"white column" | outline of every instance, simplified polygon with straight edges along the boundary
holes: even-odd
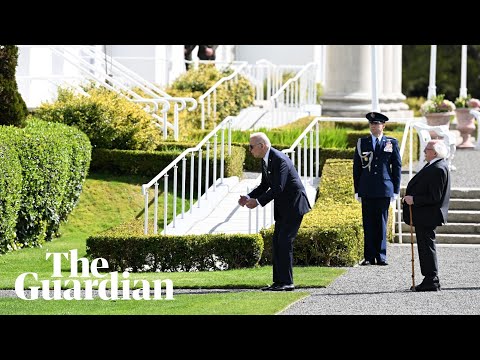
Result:
[[[371,111],[371,53],[370,45],[327,45],[325,84],[322,108],[322,114],[329,116],[354,116],[363,117],[367,112]]]
[[[462,97],[467,97],[467,45],[462,45],[461,58],[461,82],[459,92],[459,96]]]
[[[382,60],[383,69],[382,73],[383,79],[382,83],[383,85],[382,97],[387,101],[392,101],[393,85],[394,70],[393,57],[393,45],[382,45],[383,62]]]
[[[370,45],[328,45],[326,55],[326,67],[322,113],[327,116],[347,116],[362,117],[371,110],[372,105],[371,50]],[[391,118],[408,117],[413,116],[413,111],[409,110],[407,105],[402,102],[405,98],[401,93],[401,48],[388,50],[386,57],[382,47],[377,52],[377,68],[379,104],[381,111]],[[393,82],[398,89],[397,99],[390,99],[386,89],[395,89]]]
[[[435,78],[436,74],[436,49],[437,51],[436,45],[431,45],[430,66],[430,73],[429,82],[428,93],[427,98],[430,99],[436,96],[436,82]]]
[[[377,76],[378,71],[377,62],[377,45],[371,45],[371,77],[372,85],[371,83],[372,91],[372,103],[371,110],[376,112],[380,112],[379,101],[379,97],[378,93],[379,91],[378,86],[379,82]]]
[[[402,45],[393,45],[392,66],[392,90],[390,95],[393,102],[390,104],[391,110],[402,111],[409,111],[408,105],[404,103],[406,96],[402,92]]]
[[[184,60],[184,45],[170,45],[171,49],[170,52],[169,65],[170,63],[169,70],[169,74],[168,85],[170,85],[175,79],[186,71]]]
[[[326,49],[326,45],[314,45],[314,57],[313,61],[318,64],[317,69],[316,78],[316,82],[321,84],[324,85],[325,81],[325,69]]]

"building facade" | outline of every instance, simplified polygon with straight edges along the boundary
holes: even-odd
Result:
[[[322,114],[329,116],[362,116],[367,112],[372,110],[372,70],[371,45],[220,45],[217,49],[217,61],[224,63],[235,61],[246,61],[252,64],[260,60],[266,60],[275,64],[290,65],[304,65],[311,62],[318,63],[316,81],[322,84],[323,89],[322,104]],[[102,67],[108,75],[112,58],[147,80],[164,88],[185,71],[183,45],[95,45],[97,59],[83,53],[80,46],[70,46],[68,50],[81,57],[85,62],[93,64],[103,57]],[[19,90],[30,109],[36,107],[43,101],[52,101],[56,95],[56,86],[64,79],[81,81],[85,76],[72,61],[61,57],[58,52],[47,46],[20,46],[17,76]],[[394,117],[403,117],[412,115],[404,101],[405,97],[401,91],[402,67],[402,45],[377,45],[377,91],[380,110]],[[196,59],[196,49],[193,54]]]

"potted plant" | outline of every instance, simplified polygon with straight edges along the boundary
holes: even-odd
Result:
[[[445,99],[445,94],[440,94],[427,100],[421,105],[420,110],[421,114],[426,118],[427,124],[433,126],[444,125],[448,125],[455,114],[456,105],[452,101]]]
[[[470,112],[471,109],[476,109],[480,108],[480,100],[474,98],[473,99],[469,93],[466,97],[459,97],[455,99],[456,110],[455,110],[457,122],[457,130],[459,130],[462,137],[462,143],[457,146],[459,148],[468,148],[472,149],[476,146],[471,142],[471,134],[475,129],[474,117]]]

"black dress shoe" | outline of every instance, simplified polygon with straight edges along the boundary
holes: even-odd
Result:
[[[389,264],[385,261],[379,261],[378,260],[377,265],[384,266],[385,266]]]
[[[293,284],[281,284],[274,286],[269,290],[274,291],[293,291],[295,287],[294,286]]]
[[[374,265],[376,263],[373,261],[364,260],[359,264],[362,266]]]
[[[262,291],[269,291],[273,289],[271,288],[278,286],[278,284],[274,283],[268,286],[264,287],[261,288]]]
[[[422,282],[422,283],[416,286],[415,287],[415,291],[419,292],[432,291],[440,291],[441,289],[440,283],[426,284]]]

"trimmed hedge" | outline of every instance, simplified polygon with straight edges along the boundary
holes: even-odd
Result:
[[[142,106],[134,103],[109,90],[102,88],[91,88],[87,91],[90,96],[79,95],[68,89],[58,89],[58,99],[53,103],[44,103],[36,110],[35,117],[50,122],[56,122],[74,126],[83,131],[89,138],[93,147],[98,148],[133,150],[154,150],[162,140],[162,132],[156,125],[156,121],[151,115],[144,111]]]
[[[192,271],[233,269],[257,266],[263,250],[263,240],[259,234],[214,234],[175,236],[151,235],[142,235],[138,234],[141,224],[136,220],[109,230],[101,234],[89,237],[86,241],[86,248],[87,256],[94,258],[103,257],[109,262],[109,271],[118,271],[131,270],[136,272],[141,271]]]
[[[65,153],[65,158],[62,160],[67,163],[60,169],[54,168],[53,171],[57,177],[49,179],[51,182],[50,187],[53,191],[53,183],[55,183],[55,192],[59,192],[55,206],[50,209],[51,213],[49,217],[51,218],[47,227],[46,240],[50,240],[55,236],[59,236],[58,230],[61,222],[66,221],[68,216],[77,204],[81,194],[84,182],[88,174],[91,160],[92,146],[86,134],[73,127],[62,124],[52,123],[47,122],[33,118],[29,118],[27,130],[38,133],[50,133],[51,138],[59,138],[58,142],[61,151]]]
[[[91,146],[87,136],[78,130],[62,124],[49,123],[30,117],[27,121],[27,126],[22,129],[0,127],[0,138],[2,145],[2,153],[8,156],[8,161],[1,165],[2,176],[2,190],[0,194],[2,228],[6,239],[0,242],[0,252],[5,252],[23,247],[34,247],[39,246],[45,241],[51,240],[57,233],[60,222],[66,220],[68,215],[78,201],[88,169],[91,157]],[[12,230],[12,224],[15,224],[14,234]]]
[[[140,174],[153,177],[157,175],[184,151],[183,147],[186,149],[193,146],[189,143],[184,145],[177,143],[174,150],[154,151],[126,150],[94,149],[92,150],[91,172],[103,172],[115,174],[132,175]],[[225,177],[236,176],[242,177],[243,171],[243,164],[245,160],[245,149],[237,146],[232,146],[232,155],[228,156],[228,150],[225,146],[225,166],[224,173]],[[217,166],[217,179],[220,175],[220,147],[218,147],[217,152],[218,161]],[[212,178],[213,168],[212,162],[210,162],[210,178]],[[182,167],[179,165],[178,172],[179,179],[181,179]],[[189,173],[190,165],[190,157],[187,158],[187,170]],[[202,151],[202,158],[205,160],[206,154],[205,148]],[[213,146],[210,149],[210,158],[213,159]],[[198,164],[198,153],[195,158]],[[188,182],[191,176],[187,176]],[[205,165],[205,161],[203,162],[203,169]]]
[[[12,127],[0,127],[0,254],[17,249],[16,238],[16,227],[17,215],[20,208],[21,198],[22,176],[21,165],[18,154],[15,148],[15,139],[18,135],[18,130]]]

